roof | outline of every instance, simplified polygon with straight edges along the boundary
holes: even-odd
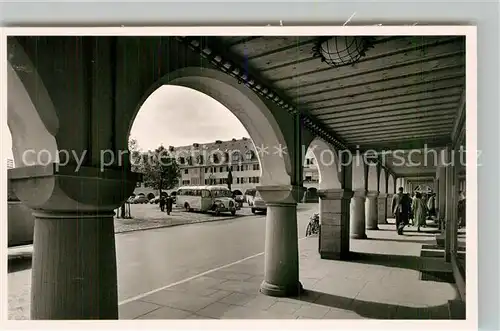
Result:
[[[178,188],[177,190],[185,189],[198,190],[205,189],[212,190],[221,189],[225,190],[229,190],[230,189],[226,186],[220,185],[204,185],[200,186],[183,186]]]

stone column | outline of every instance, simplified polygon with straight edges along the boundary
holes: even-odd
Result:
[[[260,291],[266,295],[278,297],[293,296],[299,294],[302,290],[302,286],[299,280],[299,261],[298,246],[297,213],[296,209],[297,203],[305,190],[301,187],[293,186],[258,186],[257,189],[267,205],[265,244],[265,278],[261,285]]]
[[[366,222],[366,229],[371,230],[378,230],[378,198],[379,192],[375,191],[368,191],[366,200],[365,204]]]
[[[348,258],[349,248],[349,230],[350,204],[353,192],[349,190],[335,189],[319,190],[318,194],[320,198],[320,218],[321,222],[320,237],[320,243],[319,252],[322,259],[344,259]]]
[[[366,190],[355,190],[353,194],[350,205],[350,237],[353,239],[365,239],[367,238],[366,234],[365,211]]]
[[[388,203],[387,194],[381,193],[380,193],[378,197],[378,224],[387,224],[387,218],[388,212],[387,214],[388,207],[387,209]]]
[[[52,164],[47,166],[34,166],[14,169],[9,173],[17,196],[32,209],[35,219],[32,270],[31,307],[31,320],[90,319],[118,319],[117,279],[113,211],[134,191],[136,175],[127,171],[105,170],[101,172],[99,168],[83,167],[77,172],[69,167],[60,168]]]

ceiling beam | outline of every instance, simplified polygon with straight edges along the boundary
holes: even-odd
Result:
[[[458,107],[456,119],[451,133],[451,139],[454,144],[459,140],[459,137],[462,126],[465,126],[466,100],[466,92],[464,87],[462,94]]]
[[[447,115],[442,115],[442,113],[436,112],[437,115],[430,115],[423,117],[414,116],[402,119],[400,118],[394,117],[394,119],[387,119],[387,117],[383,117],[376,119],[372,119],[361,121],[337,122],[328,121],[326,124],[334,130],[337,130],[341,128],[351,129],[360,128],[364,128],[384,126],[395,126],[408,124],[421,123],[433,123],[437,121],[453,121],[455,117],[451,112]]]
[[[341,134],[344,139],[349,141],[362,138],[371,138],[375,139],[387,137],[400,136],[406,137],[426,133],[435,133],[439,135],[440,131],[442,136],[443,132],[448,132],[452,129],[451,124],[447,126],[424,127],[422,128],[397,128],[393,130],[382,132],[377,130],[373,130],[369,132],[352,132]]]
[[[176,37],[179,41],[208,60],[213,65],[220,70],[235,78],[241,83],[253,90],[256,93],[270,100],[291,115],[299,115],[303,125],[309,129],[312,133],[320,137],[327,142],[340,149],[348,149],[347,145],[331,130],[325,128],[324,124],[312,117],[303,109],[297,109],[296,105],[287,96],[283,96],[278,92],[263,78],[256,74],[254,68],[246,68],[241,65],[244,61],[240,58],[236,58],[234,53],[230,55],[225,51],[221,44],[212,37],[184,37]]]
[[[406,124],[401,124],[393,125],[395,124],[384,125],[382,124],[370,126],[362,126],[355,128],[350,127],[344,128],[340,126],[338,128],[334,129],[339,135],[343,135],[347,133],[353,132],[357,133],[370,132],[383,132],[396,130],[401,129],[415,129],[422,128],[441,127],[450,125],[453,125],[453,118],[448,120],[442,120],[438,122],[434,121],[421,122],[417,122]]]
[[[379,152],[388,151],[402,150],[421,149],[427,146],[427,148],[439,148],[447,146],[450,142],[449,136],[442,136],[444,137],[429,139],[413,139],[394,141],[383,141],[366,143],[355,145],[351,145],[353,149],[357,149],[361,151],[374,150]]]

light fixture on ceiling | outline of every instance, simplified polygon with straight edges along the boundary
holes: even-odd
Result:
[[[366,55],[366,51],[370,48],[373,48],[373,44],[374,38],[370,37],[356,36],[331,36],[327,37],[320,37],[313,49],[313,57],[320,57],[322,62],[325,62],[332,67],[336,67],[354,64],[359,61],[362,57]]]

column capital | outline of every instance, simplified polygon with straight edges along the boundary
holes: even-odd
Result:
[[[295,204],[301,201],[303,195],[307,188],[301,186],[285,185],[270,185],[268,186],[257,186],[256,188],[259,193],[264,201],[268,204]]]
[[[319,197],[323,200],[332,200],[347,199],[351,199],[353,196],[354,192],[350,190],[336,189],[322,189],[318,190],[318,192]]]
[[[367,191],[366,194],[367,197],[370,198],[377,198],[379,196],[379,192],[377,191]]]
[[[366,198],[367,194],[367,191],[365,190],[356,190],[354,191],[353,192],[353,198]]]
[[[16,194],[21,201],[36,212],[43,211],[56,214],[61,213],[67,217],[74,213],[81,215],[88,213],[106,213],[120,206],[127,197],[131,195],[135,187],[136,182],[140,175],[124,168],[109,168],[101,169],[97,167],[91,167],[71,165],[64,165],[52,163],[47,165],[39,165],[17,168],[9,170],[9,177]]]

